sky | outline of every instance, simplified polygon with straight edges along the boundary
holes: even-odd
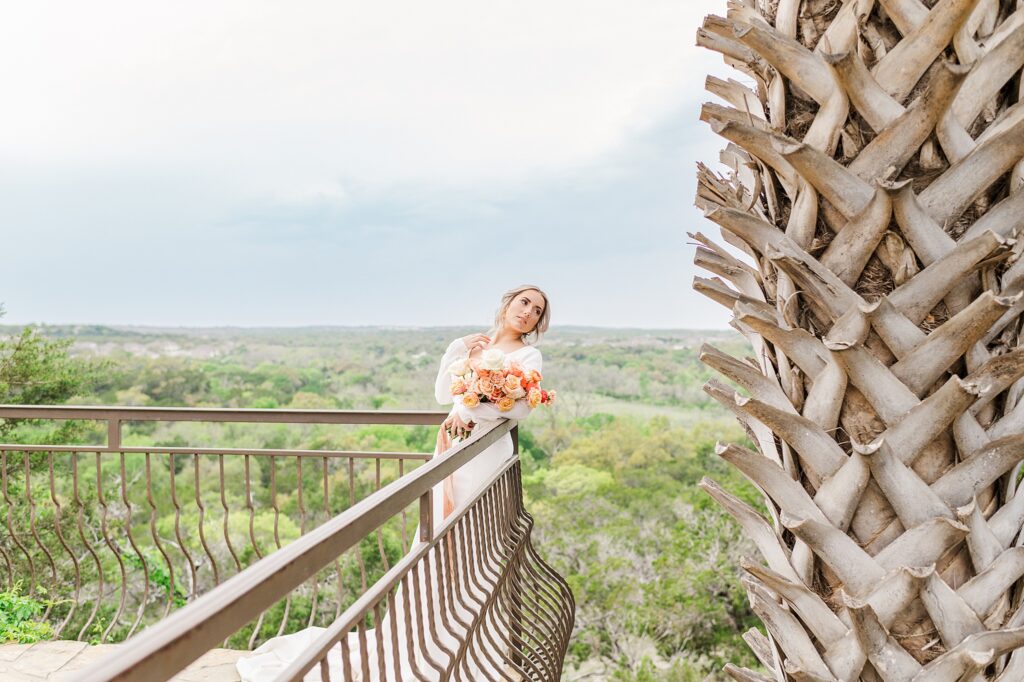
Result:
[[[0,131],[0,296],[7,323],[154,325],[161,326],[488,325],[502,292],[523,282],[539,285],[549,294],[553,324],[664,328],[725,328],[728,311],[691,291],[693,249],[686,231],[717,233],[693,206],[696,162],[714,163],[722,144],[698,118],[706,73],[735,77],[715,55],[695,47],[695,33],[705,14],[725,12],[725,1],[522,0],[517,3],[346,1],[98,2],[84,3],[21,2],[7,9],[0,33],[5,104]]]

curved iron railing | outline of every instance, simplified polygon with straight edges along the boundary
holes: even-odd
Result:
[[[530,543],[532,520],[523,507],[519,463],[513,460],[500,470],[462,511],[449,518],[432,540],[420,544],[329,627],[320,637],[276,679],[280,682],[299,682],[312,668],[319,668],[320,679],[358,680],[559,680],[574,618],[574,600],[566,582],[540,558]],[[368,630],[367,620],[377,626]]]
[[[125,447],[120,436],[123,423],[197,421],[221,423],[437,425],[446,416],[443,412],[381,412],[50,406],[0,406],[0,419],[77,419],[106,422],[107,444],[73,446],[0,444],[0,584],[56,600],[46,614],[59,638],[101,641],[121,641],[191,601],[429,459],[432,453],[196,447]],[[408,547],[417,522],[416,510],[410,508],[353,551],[341,557],[249,626],[252,632],[230,643],[252,648],[262,640],[300,627],[330,623]]]
[[[152,505],[169,508],[152,537],[169,534],[182,552],[189,588],[176,611],[174,579],[143,567],[144,583],[162,586],[162,620],[132,637],[129,645],[82,672],[82,680],[164,680],[256,621],[250,646],[272,606],[285,604],[277,633],[283,632],[293,603],[314,604],[308,622],[326,617],[328,625],[316,642],[278,680],[297,680],[318,666],[320,680],[451,679],[558,680],[572,625],[575,607],[568,586],[536,553],[530,543],[532,520],[523,507],[518,463],[511,459],[476,496],[433,534],[432,489],[511,430],[515,443],[515,423],[505,422],[458,445],[443,456],[407,472],[404,463],[430,457],[423,453],[387,453],[163,448],[170,481],[186,469],[176,469],[176,457],[188,459],[194,503],[194,535],[181,532],[185,499],[171,482],[167,500],[148,500],[151,514],[144,525],[154,529]],[[56,540],[74,563],[76,556],[63,530],[73,509],[73,529],[86,549],[77,552],[80,564],[92,560],[101,574],[106,564],[96,559],[103,550],[116,557],[119,591],[85,582],[76,562],[75,599],[93,589],[93,608],[116,601],[117,619],[137,606],[132,632],[139,627],[147,600],[129,597],[125,556],[146,556],[133,532],[136,507],[129,487],[132,455],[146,458],[139,480],[151,481],[153,450],[120,446],[120,422],[131,420],[275,421],[281,423],[440,423],[444,413],[170,410],[107,408],[29,408],[0,406],[1,418],[108,418],[107,447],[0,446],[0,470],[8,534],[0,549],[13,574],[20,555],[34,577],[37,566],[56,566],[56,556],[39,530],[44,521],[53,520]],[[268,457],[270,486],[276,491],[278,461],[294,462],[299,474],[287,492],[302,529],[288,545],[279,541],[279,526],[288,513],[272,494],[266,512],[274,520],[271,552],[257,553],[253,517],[248,517],[251,565],[244,569],[233,541],[224,464],[231,457]],[[328,461],[344,460],[351,482],[357,465],[373,462],[374,474],[363,466],[363,477],[375,476],[375,490],[355,501],[350,484],[347,509],[332,516]],[[304,517],[302,462],[322,463],[324,511],[322,524]],[[84,452],[95,458],[95,515],[87,520],[76,461]],[[382,530],[401,528],[403,556],[390,567]],[[40,475],[48,479],[53,516],[39,515],[39,498],[31,492]],[[11,470],[24,471],[24,509],[9,493],[11,457],[21,459]],[[53,460],[69,452],[72,491],[60,491]],[[221,536],[234,561],[235,573],[221,568],[214,548]],[[203,494],[210,470],[220,489],[220,514]],[[408,551],[408,522],[419,516],[420,541]],[[329,584],[350,593],[343,610],[341,596],[332,601],[320,587]],[[382,486],[382,467],[393,457],[397,478]],[[251,466],[235,482],[252,491]],[[377,549],[381,560],[376,574],[365,569]],[[116,487],[104,483],[112,468]],[[338,566],[348,558],[349,572]],[[216,525],[223,533],[206,533]]]

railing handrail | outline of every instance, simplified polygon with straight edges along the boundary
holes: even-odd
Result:
[[[395,481],[281,549],[267,556],[131,640],[131,644],[114,656],[98,661],[82,671],[82,679],[88,682],[166,679],[184,668],[290,592],[395,515],[419,499],[421,507],[421,524],[432,534],[431,495],[434,487],[517,426],[515,421],[504,421],[488,431],[458,444],[444,456],[436,458],[409,474]]]
[[[115,450],[119,453],[132,454],[228,455],[243,455],[281,457],[333,458],[400,460],[429,460],[433,453],[388,451],[358,451],[290,449],[208,447],[154,446],[123,446]],[[36,445],[12,443],[0,443],[0,452],[28,452],[109,453],[112,449],[104,445]]]
[[[359,424],[437,425],[447,416],[448,412],[437,410],[353,410],[230,408],[195,407],[191,408],[122,406],[80,406],[58,405],[52,406],[0,404],[0,419],[74,419],[104,421],[193,421],[216,422],[320,424]]]

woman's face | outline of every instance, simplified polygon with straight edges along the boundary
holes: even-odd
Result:
[[[536,326],[544,310],[546,303],[540,292],[531,289],[518,294],[511,302],[505,314],[505,324],[509,327],[516,330],[521,335],[531,332]]]

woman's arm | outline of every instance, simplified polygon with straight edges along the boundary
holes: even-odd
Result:
[[[492,403],[480,403],[470,409],[462,404],[462,396],[456,396],[457,412],[464,421],[470,421],[506,419],[522,420],[528,416],[532,411],[526,399],[522,398],[516,400],[512,409],[504,412],[500,410]],[[534,347],[531,351],[525,353],[526,357],[522,360],[521,365],[525,371],[534,369],[542,373],[542,359],[541,352]]]
[[[466,345],[461,338],[457,338],[449,345],[441,361],[439,371],[435,383],[435,397],[438,403],[443,405],[452,403],[451,384],[452,377],[447,371],[451,364],[457,360],[468,357],[469,351]]]

